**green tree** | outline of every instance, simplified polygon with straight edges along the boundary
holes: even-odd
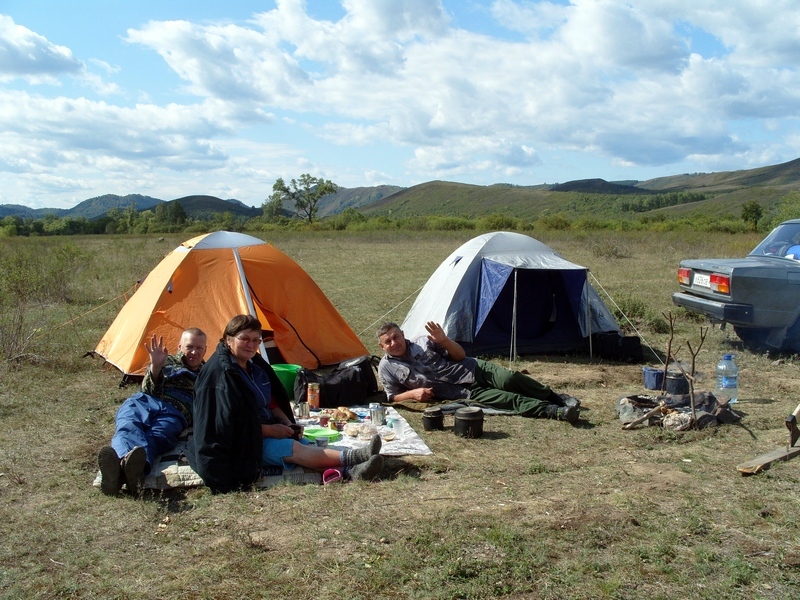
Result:
[[[188,217],[182,205],[176,200],[167,203],[166,215],[167,221],[170,225],[181,226],[186,224]]]
[[[275,222],[281,219],[284,215],[283,203],[284,197],[282,192],[275,191],[269,199],[262,204],[262,211],[265,221],[270,222]]]
[[[763,217],[763,210],[760,204],[756,200],[752,200],[745,203],[742,208],[741,219],[749,224],[752,231],[756,232],[758,221]]]
[[[0,228],[4,232],[0,235],[10,237],[20,235],[24,230],[24,223],[21,217],[13,215],[10,215],[3,218],[0,222]]]
[[[338,186],[331,181],[321,178],[313,177],[309,174],[302,174],[298,180],[292,179],[287,187],[282,178],[278,179],[273,186],[273,200],[278,193],[282,204],[288,200],[294,205],[296,213],[302,218],[307,219],[309,223],[313,222],[318,210],[318,203],[324,196],[334,193],[338,190]]]

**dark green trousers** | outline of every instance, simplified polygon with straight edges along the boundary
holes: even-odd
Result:
[[[470,387],[470,401],[499,409],[511,410],[524,417],[545,417],[544,413],[547,406],[552,403],[558,403],[559,398],[549,387],[522,373],[504,368],[477,358],[476,381]]]

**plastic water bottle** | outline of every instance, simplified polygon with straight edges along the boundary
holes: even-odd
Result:
[[[714,394],[721,403],[727,400],[728,404],[732,404],[738,401],[738,378],[739,370],[733,359],[733,354],[725,354],[720,362],[716,365],[716,384]]]

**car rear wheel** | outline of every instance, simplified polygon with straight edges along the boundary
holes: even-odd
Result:
[[[783,344],[783,350],[787,352],[792,352],[796,353],[800,352],[800,317],[792,326],[788,328]]]
[[[764,328],[734,327],[734,330],[737,335],[742,341],[746,349],[753,350],[761,350],[765,349],[765,343],[771,329]]]

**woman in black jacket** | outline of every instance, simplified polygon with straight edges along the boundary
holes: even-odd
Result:
[[[292,427],[294,420],[287,393],[269,365],[258,352],[261,341],[262,325],[258,319],[249,315],[238,315],[228,323],[215,352],[202,369],[195,383],[195,397],[193,405],[194,432],[189,456],[190,464],[214,493],[222,493],[249,487],[258,479],[262,465],[274,465],[290,468],[299,465],[322,471],[328,468],[342,468],[352,479],[373,479],[383,468],[380,436],[374,436],[368,446],[354,450],[337,451],[309,445]]]

